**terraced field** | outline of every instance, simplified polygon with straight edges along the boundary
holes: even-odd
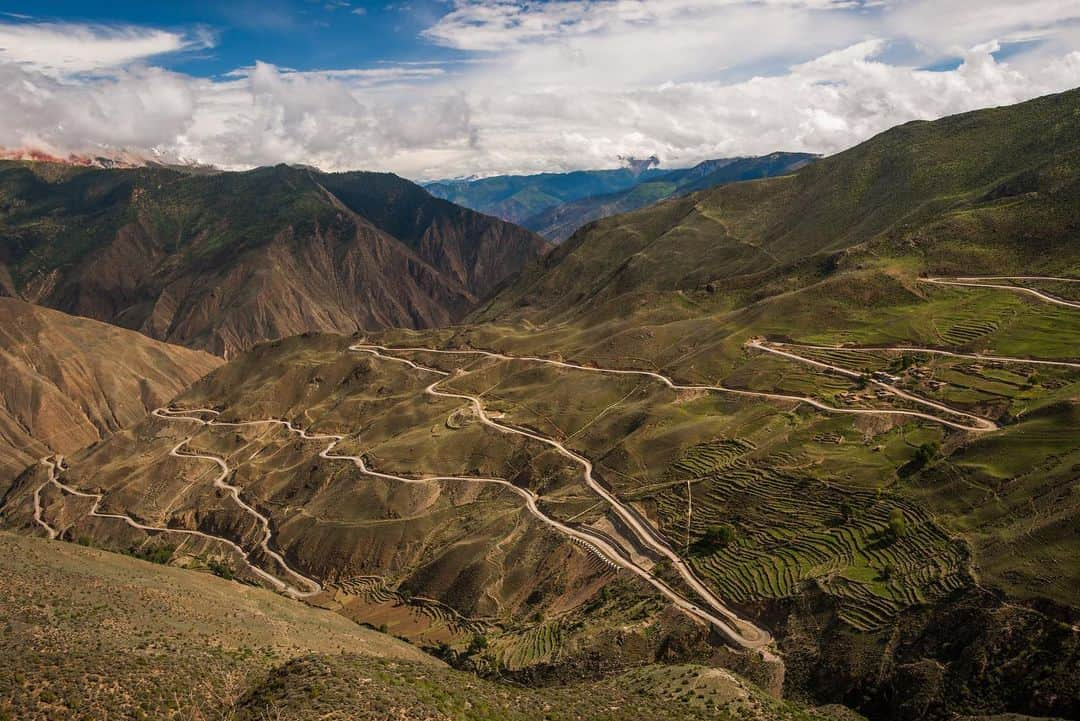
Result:
[[[526,668],[541,663],[550,663],[557,660],[562,640],[561,625],[557,620],[553,622],[540,623],[521,633],[503,637],[494,649],[495,658],[502,667],[512,671]]]
[[[337,601],[345,600],[349,596],[360,598],[370,603],[381,604],[393,604],[409,611],[413,614],[425,617],[433,623],[449,629],[451,633],[467,635],[482,633],[492,629],[494,619],[468,618],[443,602],[433,599],[417,596],[392,589],[387,579],[379,576],[359,576],[344,579],[327,584],[327,589],[333,592]]]
[[[965,346],[982,337],[989,335],[998,329],[999,325],[996,321],[983,319],[965,319],[951,324],[948,319],[944,319],[936,324],[939,329],[939,333],[943,341],[952,346]]]
[[[727,454],[723,467],[702,472],[692,483],[691,537],[697,540],[688,557],[695,570],[719,589],[722,596],[742,605],[794,596],[809,582],[839,599],[840,618],[859,630],[870,631],[889,623],[903,608],[927,602],[970,583],[969,552],[962,542],[952,538],[917,505],[893,495],[837,487],[778,468],[771,458],[751,461],[744,456],[753,446],[740,439],[722,439],[693,448],[671,468],[674,477],[708,468],[701,460],[703,449],[744,449],[741,454]],[[679,537],[685,525],[688,503],[686,486],[672,485],[656,497],[656,508],[662,529],[670,537]],[[702,544],[711,527],[729,523],[737,536],[727,547],[716,549]],[[901,513],[904,529],[900,536],[890,531],[890,517]]]
[[[674,465],[672,469],[677,478],[684,479],[697,479],[725,469],[737,462],[739,458],[756,447],[751,441],[742,439],[718,439],[694,446],[685,453]]]

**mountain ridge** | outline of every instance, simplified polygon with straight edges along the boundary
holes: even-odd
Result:
[[[554,242],[561,243],[589,222],[635,210],[666,199],[729,183],[788,174],[816,160],[819,156],[810,154],[778,152],[759,157],[740,157],[705,161],[691,168],[672,170],[643,181],[629,189],[605,195],[591,196],[553,207],[521,221],[522,226],[534,231]]]
[[[438,200],[396,175],[359,172],[332,175],[283,165],[239,173],[190,174],[162,168],[100,170],[30,163],[0,163],[0,229],[10,241],[0,256],[2,286],[8,294],[75,314],[119,324],[157,338],[226,354],[259,342],[306,331],[442,325],[462,316],[477,300],[527,260],[546,252],[546,242],[529,232]]]

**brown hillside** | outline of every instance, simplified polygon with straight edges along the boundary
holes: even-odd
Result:
[[[307,168],[280,166],[241,173],[194,175],[163,168],[98,170],[22,162],[0,162],[0,293],[119,325],[160,339],[228,356],[261,342],[309,331],[349,332],[390,327],[426,328],[445,325],[461,317],[501,282],[547,250],[546,241],[529,231],[435,198],[417,186],[393,175],[369,173],[324,174]]]
[[[136,333],[7,298],[0,298],[0,486],[6,487],[8,481],[35,459],[53,452],[70,453],[102,438],[105,434],[136,423],[147,413],[217,366],[221,362],[209,354],[154,341]]]

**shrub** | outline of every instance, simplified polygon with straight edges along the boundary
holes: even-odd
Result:
[[[894,507],[890,513],[888,524],[890,534],[894,540],[904,537],[907,533],[907,529],[906,520],[901,509]]]

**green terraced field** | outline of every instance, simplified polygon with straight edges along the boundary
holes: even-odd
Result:
[[[964,543],[949,536],[921,507],[894,495],[844,489],[776,468],[774,457],[751,461],[744,456],[753,447],[745,441],[722,439],[696,447],[672,467],[673,475],[681,475],[688,464],[699,464],[703,448],[743,449],[739,455],[729,454],[723,467],[702,474],[691,484],[693,514],[690,526],[690,537],[701,540],[710,526],[729,522],[736,530],[736,541],[722,549],[690,547],[689,559],[698,573],[712,582],[725,597],[740,605],[796,595],[805,583],[814,583],[840,601],[841,618],[859,630],[874,630],[891,621],[902,609],[929,601],[971,583],[969,554]],[[656,497],[656,507],[663,530],[671,538],[681,538],[686,526],[687,487],[675,484]],[[889,532],[889,515],[899,508],[908,527],[904,536],[893,539]]]

